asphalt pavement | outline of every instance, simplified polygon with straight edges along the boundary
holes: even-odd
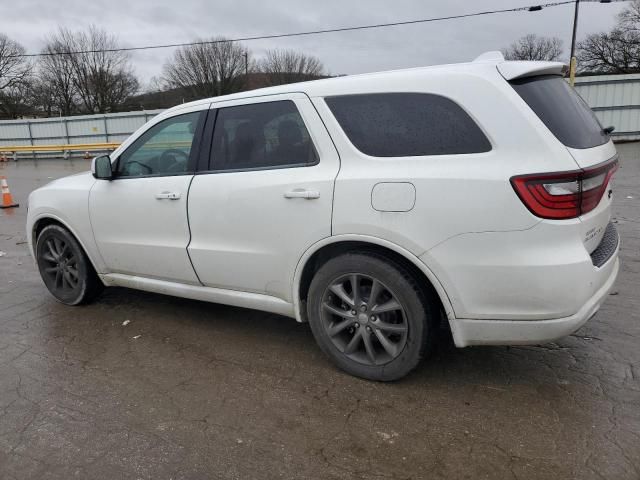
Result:
[[[477,347],[457,349],[445,338],[433,357],[403,381],[387,384],[363,381],[336,370],[317,349],[308,326],[273,314],[121,289],[108,289],[95,304],[69,308],[56,302],[45,289],[26,247],[24,230],[27,193],[52,179],[88,169],[87,160],[47,160],[0,163],[0,175],[6,175],[19,208],[0,212],[0,370],[0,479],[269,479],[273,478],[506,479],[640,479],[640,144],[618,145],[622,163],[614,184],[614,217],[622,238],[621,269],[616,286],[598,314],[573,335],[550,344],[525,347]]]

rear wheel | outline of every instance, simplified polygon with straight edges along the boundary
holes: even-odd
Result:
[[[399,379],[415,368],[434,343],[437,330],[437,309],[420,288],[413,276],[400,265],[374,254],[366,253],[348,253],[330,260],[319,269],[312,281],[309,292],[308,311],[309,321],[315,338],[321,348],[337,366],[351,374],[372,380],[387,381]]]
[[[76,305],[90,302],[102,291],[103,285],[81,247],[72,234],[59,225],[48,225],[40,232],[36,244],[36,254],[38,267],[42,278],[47,288],[54,297],[61,302],[68,305]]]

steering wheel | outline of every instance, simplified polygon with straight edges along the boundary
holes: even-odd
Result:
[[[171,172],[175,172],[179,171],[184,170],[186,165],[189,158],[189,154],[181,150],[177,149],[168,149],[163,152],[160,156],[159,163],[162,165],[168,164],[167,168],[162,168],[166,171]],[[181,159],[177,159],[176,156],[181,157]],[[167,163],[172,162],[169,164]]]
[[[153,169],[149,166],[138,161],[134,160],[128,160],[125,165],[126,170],[125,171],[127,175],[130,173],[130,166],[135,164],[147,170],[147,174],[151,174]]]

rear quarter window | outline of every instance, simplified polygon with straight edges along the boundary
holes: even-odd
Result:
[[[455,102],[440,95],[421,93],[377,93],[326,97],[325,101],[348,138],[357,149],[368,155],[378,157],[397,157],[479,153],[492,150],[490,142],[472,118]]]
[[[582,149],[595,147],[606,143],[609,138],[593,112],[586,103],[562,77],[555,75],[544,75],[512,80],[510,84],[561,143],[570,148]]]

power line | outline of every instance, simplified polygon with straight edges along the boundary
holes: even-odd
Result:
[[[207,45],[230,42],[242,42],[304,36],[351,31],[355,31],[388,27],[408,25],[450,20],[504,13],[524,11],[537,11],[546,8],[575,3],[575,0],[565,0],[542,4],[513,8],[492,10],[440,17],[366,25],[334,28],[299,32],[245,37],[226,39],[180,43],[106,49],[32,53],[7,56],[7,58],[34,57],[115,52],[133,51],[159,49],[172,48],[199,45]]]

